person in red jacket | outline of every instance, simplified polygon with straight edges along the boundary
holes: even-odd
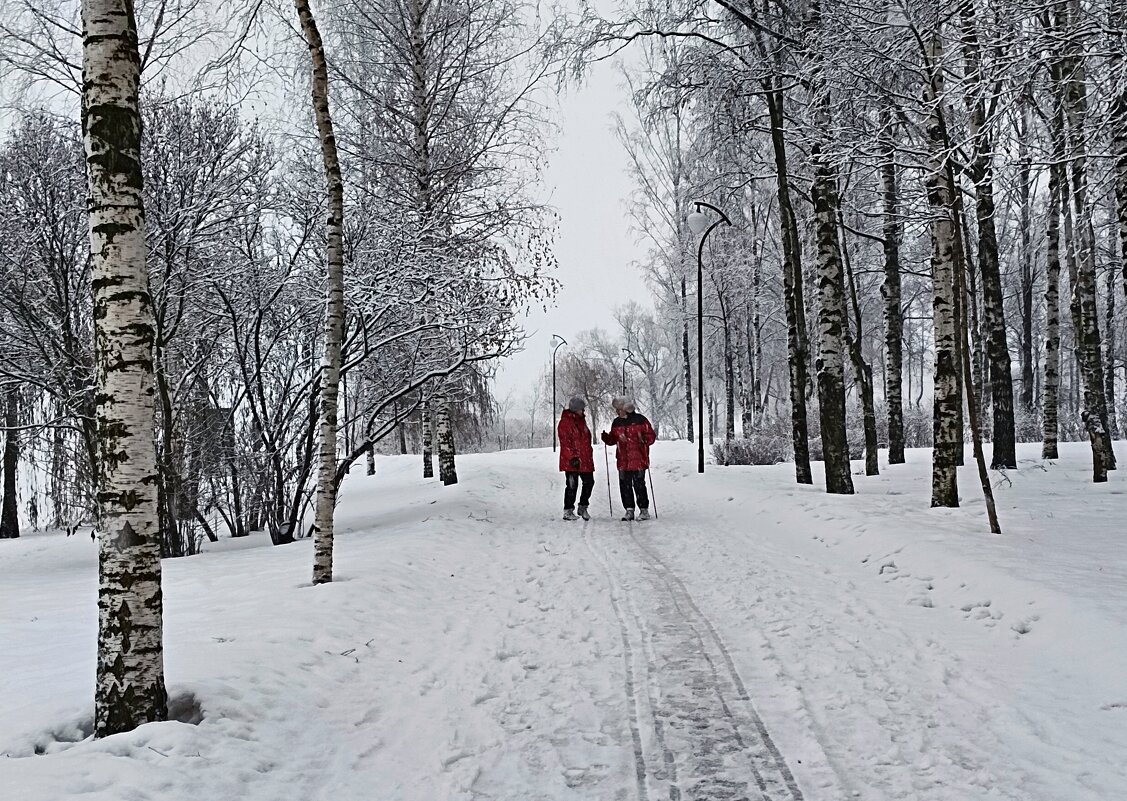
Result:
[[[589,521],[588,506],[594,483],[594,464],[592,448],[592,436],[585,419],[585,399],[578,397],[573,397],[561,415],[557,428],[559,447],[559,469],[566,474],[563,519],[574,521],[577,517],[575,503],[578,487],[582,481],[582,489],[579,493],[578,516]]]
[[[625,398],[615,398],[611,403],[617,414],[609,432],[600,432],[603,443],[616,446],[616,462],[619,473],[620,493],[625,513],[622,519],[627,521],[635,519],[635,499],[637,504],[639,520],[648,520],[649,501],[646,485],[646,472],[649,466],[649,448],[656,440],[656,434],[648,419],[636,411],[633,402]]]

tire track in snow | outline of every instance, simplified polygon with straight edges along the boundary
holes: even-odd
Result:
[[[623,643],[640,800],[662,796],[674,801],[803,801],[803,795],[783,757],[755,709],[728,650],[715,627],[695,603],[684,584],[658,556],[638,538],[631,524],[626,538],[614,540],[626,546],[625,553],[614,553],[605,545],[597,545],[585,525],[583,540],[607,577]],[[645,652],[645,669],[636,665],[639,652]],[[641,572],[633,572],[625,566],[634,560]]]

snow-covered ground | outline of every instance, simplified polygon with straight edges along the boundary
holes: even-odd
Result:
[[[335,584],[312,588],[310,542],[272,549],[261,536],[220,543],[201,556],[165,562],[167,676],[178,720],[95,742],[87,737],[93,693],[96,563],[90,538],[35,534],[0,545],[0,798],[22,801],[81,799],[186,801],[563,799],[864,799],[1084,801],[1127,799],[1127,472],[1092,486],[1083,445],[1065,445],[1059,463],[1042,463],[1036,446],[1021,446],[1021,470],[994,477],[1004,536],[990,536],[972,467],[962,472],[963,509],[931,510],[927,452],[872,479],[856,475],[857,496],[837,498],[793,483],[793,467],[695,469],[694,451],[685,443],[659,443],[654,452],[658,520],[626,525],[608,516],[605,475],[598,473],[590,523],[558,520],[561,480],[546,449],[459,457],[459,486],[421,480],[417,458],[381,458],[378,476],[348,478],[339,510]]]

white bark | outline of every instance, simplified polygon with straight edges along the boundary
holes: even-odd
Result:
[[[957,463],[962,451],[962,442],[959,429],[961,421],[958,351],[956,336],[956,215],[947,162],[948,144],[943,111],[942,44],[937,32],[930,46],[931,76],[925,91],[925,100],[931,105],[927,126],[929,158],[926,180],[927,194],[931,216],[934,347],[936,355],[934,382],[934,437],[931,506],[957,507],[959,503],[957,487]]]
[[[99,544],[99,619],[94,731],[98,737],[131,730],[142,724],[167,718],[167,698],[163,672],[160,543],[157,504],[157,474],[153,435],[153,319],[146,261],[140,154],[141,126],[138,107],[140,64],[133,4],[127,0],[84,0],[82,8],[83,40],[83,127],[89,189],[89,223],[92,265],[96,374],[96,410],[99,459],[97,486]]]
[[[434,408],[434,415],[436,426],[436,442],[438,454],[439,470],[440,479],[444,485],[450,485],[458,483],[455,460],[456,454],[452,427],[449,414],[449,404],[444,397],[439,396]]]
[[[329,200],[329,216],[327,222],[327,250],[325,332],[321,371],[322,388],[320,393],[317,485],[314,524],[315,528],[313,584],[332,582],[334,515],[336,499],[336,480],[338,405],[344,320],[343,185],[328,97],[328,71],[322,39],[307,0],[295,0],[295,6],[310,53],[312,68],[312,101],[321,148]]]

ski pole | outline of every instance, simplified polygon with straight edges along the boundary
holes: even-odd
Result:
[[[658,511],[656,507],[656,497],[653,488],[652,473],[648,467],[646,471],[649,479],[650,489],[650,501],[653,508],[654,518],[656,521],[658,518]]]
[[[609,466],[609,452],[606,443],[604,443],[604,453],[606,468],[606,472],[608,488],[608,507],[612,518],[614,516]]]

